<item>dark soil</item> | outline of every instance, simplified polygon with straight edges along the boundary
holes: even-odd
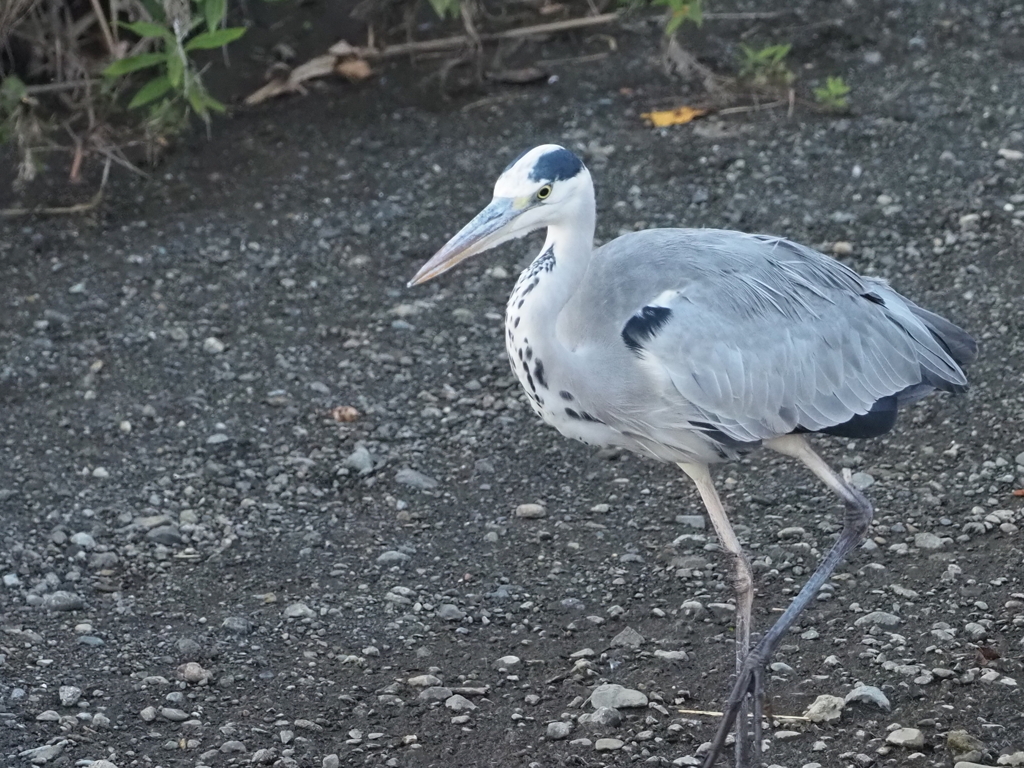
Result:
[[[833,73],[852,84],[852,116],[824,115],[804,103],[653,131],[639,114],[699,97],[661,69],[657,26],[643,22],[529,43],[508,54],[508,66],[541,62],[558,80],[536,87],[493,86],[444,101],[429,71],[396,61],[358,87],[332,82],[214,123],[214,136],[172,153],[149,182],[117,171],[102,206],[82,218],[37,218],[0,222],[0,577],[0,751],[6,764],[218,765],[267,764],[426,766],[690,765],[716,719],[677,711],[720,709],[733,667],[727,565],[710,532],[684,517],[703,511],[692,484],[674,468],[570,443],[532,417],[506,365],[501,316],[514,273],[533,257],[536,241],[508,246],[418,290],[403,287],[416,268],[490,198],[490,186],[508,160],[535,143],[560,142],[585,158],[598,184],[599,239],[650,226],[715,226],[776,233],[838,253],[860,272],[885,276],[906,296],[970,329],[983,344],[966,397],[933,396],[906,412],[892,435],[870,442],[818,441],[831,464],[854,471],[878,509],[870,541],[844,565],[780,651],[767,690],[772,713],[798,715],[821,693],[843,697],[859,682],[882,689],[892,709],[851,702],[835,724],[781,721],[764,761],[785,766],[948,765],[958,752],[985,764],[1024,749],[1022,500],[1011,493],[1024,485],[1024,112],[1023,7],[997,1],[971,3],[805,2],[768,21],[709,21],[700,35],[706,62],[731,67],[740,38],[758,44],[790,41],[800,95]],[[788,602],[838,532],[839,503],[793,463],[762,453],[717,471],[717,482],[757,567],[756,627],[762,631]],[[593,686],[606,680],[645,692],[651,704],[602,729],[575,723]],[[458,713],[407,681],[429,673],[476,708]],[[29,203],[65,194],[57,164],[28,194]],[[894,724],[923,731],[923,747],[887,745]],[[612,646],[627,626],[645,638],[638,648]],[[548,739],[548,722],[572,721],[568,740]],[[540,502],[546,517],[516,518],[517,505]],[[891,625],[857,621],[878,610],[894,615]],[[972,748],[946,735],[959,729],[980,741]],[[331,416],[342,405],[360,412],[350,423]],[[624,742],[615,751],[595,751],[604,736]],[[684,650],[686,662],[654,654]]]

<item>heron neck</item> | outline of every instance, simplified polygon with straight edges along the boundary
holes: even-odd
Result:
[[[593,251],[596,215],[593,188],[589,187],[575,208],[569,212],[564,221],[549,225],[541,255],[553,254],[554,262],[551,279],[543,281],[544,300],[538,310],[557,316],[578,287],[589,265]]]

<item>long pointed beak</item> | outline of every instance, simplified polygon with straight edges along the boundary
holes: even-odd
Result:
[[[496,198],[443,246],[430,260],[426,262],[409,282],[408,287],[419,285],[444,273],[466,259],[489,249],[518,234],[504,231],[506,226],[523,212],[526,208],[516,208],[514,198]]]

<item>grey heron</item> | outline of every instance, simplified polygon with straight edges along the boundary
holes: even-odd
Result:
[[[723,548],[733,560],[736,601],[736,679],[704,766],[711,768],[735,724],[738,768],[749,768],[761,749],[761,700],[764,669],[784,635],[848,553],[866,536],[873,514],[870,502],[812,450],[804,435],[815,432],[858,439],[878,436],[892,429],[900,408],[936,390],[959,393],[968,387],[962,367],[976,357],[977,343],[962,329],[900,295],[881,279],[863,276],[826,255],[783,238],[711,229],[654,229],[626,234],[594,250],[596,207],[592,176],[577,156],[558,145],[543,145],[521,154],[498,177],[492,201],[428,261],[410,281],[410,287],[438,276],[467,258],[541,228],[548,230],[540,254],[519,277],[506,307],[506,346],[510,362],[535,412],[564,435],[598,446],[616,446],[679,466],[694,482]],[[735,459],[762,446],[799,460],[844,502],[846,510],[840,535],[802,589],[772,627],[750,648],[753,581],[750,566],[711,479],[709,466]]]

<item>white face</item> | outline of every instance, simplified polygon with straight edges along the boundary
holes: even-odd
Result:
[[[494,198],[512,198],[517,208],[523,209],[540,204],[544,207],[552,206],[572,196],[572,192],[590,175],[579,159],[559,145],[545,144],[529,150],[511,164],[499,177],[494,188]]]

